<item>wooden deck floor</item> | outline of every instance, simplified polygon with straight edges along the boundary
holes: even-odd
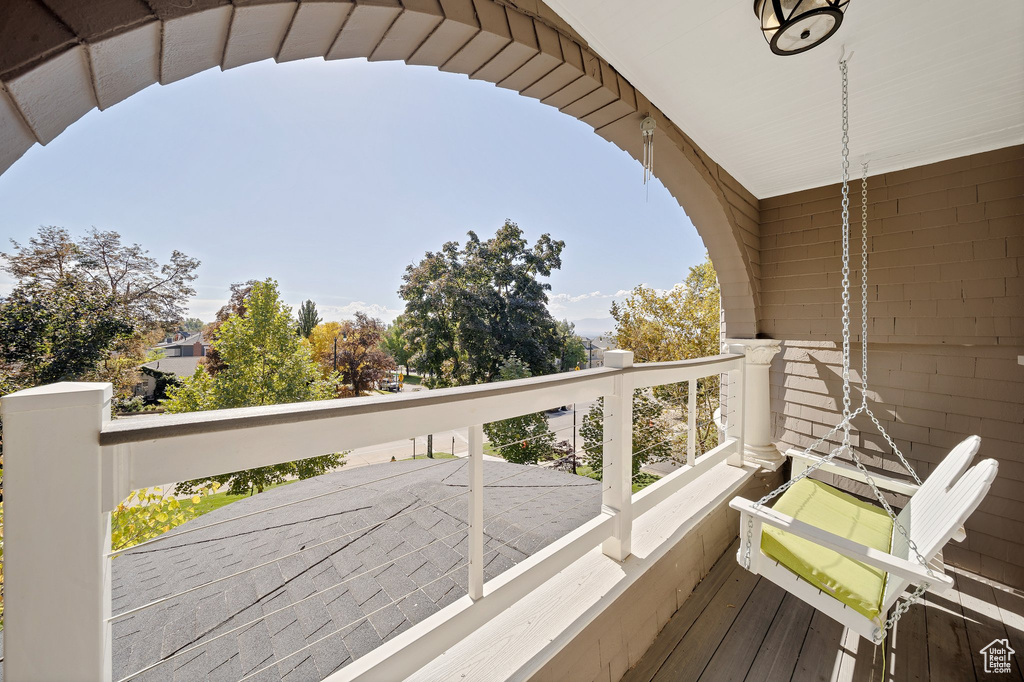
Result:
[[[749,574],[736,563],[734,546],[721,558],[679,611],[675,614],[640,661],[623,678],[623,682],[804,682],[808,681],[903,682],[1022,681],[1021,666],[1024,655],[1024,595],[963,572],[956,571],[956,591],[938,598],[927,594],[926,603],[915,605],[905,614],[885,644],[886,669],[883,677],[882,651],[764,579]],[[1007,638],[1016,653],[1010,674],[986,674],[979,650],[995,639]]]

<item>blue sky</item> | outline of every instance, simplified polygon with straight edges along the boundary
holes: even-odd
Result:
[[[562,270],[552,276],[552,313],[581,323],[582,332],[600,331],[611,300],[639,283],[666,289],[684,278],[688,267],[703,259],[703,245],[682,209],[657,180],[645,191],[640,165],[584,124],[530,98],[462,76],[396,63],[310,60],[280,65],[267,61],[224,72],[214,69],[168,86],[153,86],[104,112],[92,111],[47,147],[36,146],[0,178],[0,236],[25,241],[42,224],[62,225],[78,234],[91,226],[119,231],[126,241],[140,243],[161,261],[175,248],[202,260],[192,313],[208,321],[226,298],[230,282],[274,276],[291,306],[312,297],[327,319],[345,317],[359,308],[388,319],[403,308],[397,290],[405,267],[450,240],[462,241],[468,229],[487,236],[510,217],[532,238],[546,232],[566,242]],[[10,289],[10,279],[0,274],[0,293]]]

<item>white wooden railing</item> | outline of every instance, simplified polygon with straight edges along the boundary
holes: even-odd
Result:
[[[630,351],[609,351],[603,368],[499,383],[398,395],[148,417],[110,421],[110,384],[63,383],[20,391],[3,398],[5,552],[4,679],[13,682],[28,680],[111,680],[111,599],[110,512],[134,489],[200,478],[469,426],[469,594],[336,673],[331,679],[403,679],[595,547],[619,562],[630,554],[633,521],[720,462],[743,465],[744,356],[722,355],[690,361],[633,365]],[[560,405],[588,401],[604,396],[604,477],[601,514],[485,584],[483,562],[483,424]],[[686,465],[633,496],[632,491],[632,400],[634,388],[689,382],[688,425],[692,434],[696,429],[695,390],[698,378],[729,373],[731,416],[725,436],[716,448],[697,459],[691,436]]]

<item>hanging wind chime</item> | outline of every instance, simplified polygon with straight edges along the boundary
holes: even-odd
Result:
[[[654,132],[656,128],[656,122],[650,115],[643,119],[640,126],[642,135],[643,147],[642,163],[643,165],[643,182],[646,188],[649,180],[653,177],[654,149]],[[649,188],[647,188],[648,196],[649,198]]]

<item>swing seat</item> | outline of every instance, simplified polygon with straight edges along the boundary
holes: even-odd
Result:
[[[963,538],[962,525],[987,494],[999,466],[990,458],[967,470],[980,445],[980,438],[971,436],[952,450],[920,487],[874,473],[872,477],[879,488],[910,495],[910,499],[897,518],[928,565],[922,565],[906,539],[884,511],[816,480],[803,478],[792,485],[770,509],[737,496],[729,504],[741,513],[741,545],[736,558],[743,564],[749,549],[749,570],[768,579],[868,640],[875,640],[890,609],[909,586],[927,583],[930,591],[942,593],[954,585],[936,560],[947,541]],[[818,458],[791,450],[788,454],[794,458],[793,477],[798,476],[807,466],[820,463],[819,470],[861,482],[865,481],[861,471],[838,462],[821,462]]]
[[[760,549],[768,557],[777,561],[794,573],[869,619],[877,617],[880,613],[887,572],[822,546],[810,540],[772,526],[764,526]],[[893,522],[883,509],[853,497],[817,480],[804,478],[794,484],[775,502],[774,510],[851,541],[887,553],[891,550]]]

